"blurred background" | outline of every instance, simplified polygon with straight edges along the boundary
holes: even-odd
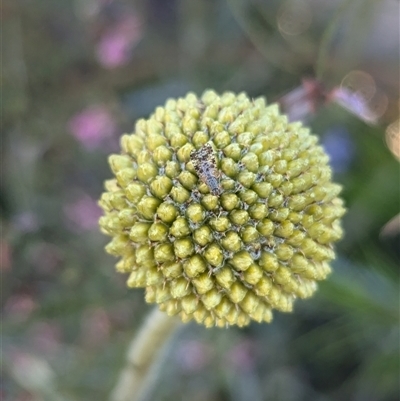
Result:
[[[200,94],[206,89],[244,91],[253,97],[265,96],[269,102],[280,100],[283,109],[294,119],[304,119],[321,140],[332,161],[336,181],[341,182],[348,212],[344,219],[346,237],[340,242],[333,273],[312,299],[297,302],[293,314],[276,313],[272,324],[253,324],[244,329],[206,329],[193,323],[183,327],[170,351],[154,392],[154,400],[229,401],[287,401],[310,400],[394,401],[399,399],[399,261],[400,257],[399,172],[400,144],[399,101],[399,4],[397,0],[190,0],[3,0],[1,13],[3,34],[2,81],[1,210],[2,338],[1,398],[8,401],[61,401],[107,399],[123,364],[127,345],[151,307],[145,304],[142,290],[127,290],[124,277],[114,271],[115,260],[102,250],[108,240],[96,228],[100,212],[97,202],[106,179],[111,177],[106,155],[118,151],[120,134],[131,131],[136,118],[145,117],[167,99],[193,91]]]

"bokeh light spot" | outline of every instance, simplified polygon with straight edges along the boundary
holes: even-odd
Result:
[[[337,90],[333,91],[332,98],[338,103],[360,118],[370,123],[376,123],[379,118],[386,112],[389,103],[387,95],[382,90],[378,88],[374,79],[370,74],[360,70],[354,70],[349,73],[343,78],[340,86]]]
[[[367,102],[375,95],[376,91],[376,85],[375,81],[371,75],[363,71],[358,70],[354,70],[347,74],[342,80],[340,87],[342,88],[358,94]]]
[[[386,143],[388,147],[395,157],[400,160],[400,119],[398,119],[390,124],[386,129],[385,135]]]

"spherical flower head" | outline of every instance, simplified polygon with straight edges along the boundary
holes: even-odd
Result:
[[[137,121],[134,132],[121,137],[122,154],[110,156],[109,162],[115,178],[107,181],[99,204],[105,212],[100,221],[101,230],[113,238],[106,248],[107,252],[120,258],[116,266],[118,272],[129,273],[128,287],[145,287],[147,302],[159,304],[160,309],[171,315],[178,314],[184,322],[194,320],[207,326],[247,325],[253,320],[271,322],[273,309],[290,313],[295,299],[310,297],[316,290],[317,282],[326,278],[330,271],[329,263],[334,257],[333,243],[342,237],[340,220],[345,210],[339,197],[340,186],[331,182],[331,170],[328,158],[315,136],[299,123],[288,123],[286,116],[279,113],[278,105],[267,106],[263,98],[250,99],[244,94],[225,93],[220,96],[210,89],[199,98],[190,92],[185,98],[169,99],[163,107],[157,107],[149,119]]]

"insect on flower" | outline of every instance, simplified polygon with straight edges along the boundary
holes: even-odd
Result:
[[[208,142],[198,150],[193,150],[190,155],[190,159],[192,162],[195,170],[200,179],[209,187],[211,194],[217,196],[221,195],[222,191],[219,180],[220,174],[219,170],[218,170],[213,148],[210,142]]]
[[[160,305],[159,309],[169,315],[179,315],[183,322],[193,320],[207,327],[246,326],[252,322],[271,322],[274,311],[291,312],[296,299],[312,297],[317,288],[317,282],[325,280],[331,271],[330,264],[335,255],[333,244],[342,237],[341,219],[345,212],[344,204],[339,195],[342,187],[330,180],[332,175],[327,155],[309,129],[300,124],[290,124],[286,114],[281,114],[276,105],[268,105],[264,98],[251,99],[243,93],[237,95],[232,92],[220,94],[208,89],[199,97],[191,93],[182,98],[172,99],[161,106],[147,119],[138,120],[132,133],[121,137],[121,153],[109,156],[109,162],[113,175],[105,184],[105,190],[99,202],[104,214],[99,221],[101,231],[111,237],[105,251],[119,258],[115,268],[122,273],[130,273],[126,284],[131,288],[145,288],[146,302]],[[214,114],[222,105],[227,105],[223,121],[229,116],[232,123],[224,125],[224,132],[220,137],[220,114]],[[164,122],[171,121],[185,129],[160,130],[161,115]],[[271,156],[270,147],[280,150],[273,153],[274,167],[280,174],[268,175]],[[243,127],[249,127],[251,135],[240,136]],[[172,133],[178,131],[183,136],[172,142]],[[181,110],[190,110],[190,114],[183,114]]]

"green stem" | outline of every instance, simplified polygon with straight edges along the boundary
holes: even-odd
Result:
[[[351,5],[354,5],[353,1],[347,0],[340,5],[336,11],[327,27],[324,31],[321,38],[317,59],[316,66],[316,75],[317,79],[322,80],[323,76],[325,72],[328,59],[329,51],[329,46],[333,39],[338,27],[340,19],[341,19]]]
[[[251,2],[249,5],[246,1],[236,0],[227,0],[227,4],[236,20],[241,28],[248,37],[260,54],[272,65],[291,74],[295,74],[297,70],[290,64],[283,62],[284,56],[284,50],[277,47],[276,43],[267,36],[265,32],[259,32],[260,27],[255,26],[254,22],[247,16],[245,7],[247,6],[252,7]]]
[[[152,368],[165,345],[174,332],[180,322],[177,318],[171,317],[162,312],[156,307],[150,314],[140,330],[132,341],[127,352],[126,364],[121,372],[117,383],[110,397],[110,401],[135,401],[139,400],[145,390],[147,390],[147,383],[153,382],[152,371],[155,372]]]

